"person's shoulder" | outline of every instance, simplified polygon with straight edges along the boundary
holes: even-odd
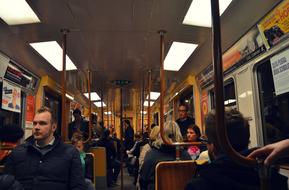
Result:
[[[195,178],[194,178],[186,185],[185,190],[204,190],[215,189],[211,187],[209,182],[205,179],[201,177],[197,177]]]

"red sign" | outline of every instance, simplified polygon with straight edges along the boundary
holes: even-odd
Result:
[[[35,110],[35,100],[34,96],[30,96],[30,95],[26,97],[26,122],[32,122],[34,118]]]

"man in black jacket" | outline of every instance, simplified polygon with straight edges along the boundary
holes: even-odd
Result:
[[[29,139],[26,143],[18,146],[13,150],[6,162],[4,173],[14,175],[16,179],[22,184],[25,190],[39,189],[44,190],[84,190],[86,189],[79,153],[73,146],[62,143],[59,137],[54,136],[54,133],[57,127],[56,122],[50,109],[46,108],[40,108],[35,115],[33,122],[33,130],[32,128],[33,138]]]
[[[248,167],[236,163],[227,156],[225,155],[221,145],[218,143],[216,129],[215,114],[214,110],[205,117],[205,129],[208,140],[207,147],[211,162],[210,164],[199,166],[198,171],[199,176],[195,178],[187,185],[186,190],[212,190],[216,189],[227,190],[260,190],[260,181],[257,170],[256,168]],[[248,155],[252,151],[247,149],[248,147],[250,134],[248,121],[244,119],[244,118],[240,112],[236,110],[226,110],[225,115],[225,126],[226,124],[228,138],[233,148],[244,156]],[[287,177],[279,175],[277,171],[271,170],[270,177],[270,189],[287,190]]]
[[[185,142],[187,138],[186,133],[187,135],[187,130],[190,125],[195,124],[195,123],[194,119],[188,116],[188,106],[185,104],[180,104],[178,110],[179,117],[176,121],[179,126],[181,133],[183,137],[183,138]]]

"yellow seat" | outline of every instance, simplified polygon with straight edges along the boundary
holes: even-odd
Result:
[[[158,190],[177,190],[184,189],[189,180],[190,180],[195,176],[196,170],[196,162],[195,162],[191,160],[189,161],[166,161],[158,163],[156,167],[155,180],[155,189]]]

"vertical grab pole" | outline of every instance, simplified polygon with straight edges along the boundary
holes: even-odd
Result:
[[[226,125],[225,127],[224,116],[225,111],[224,109],[223,86],[223,73],[222,62],[221,39],[220,25],[219,6],[219,2],[215,0],[211,0],[212,22],[212,35],[213,45],[212,45],[214,73],[214,82],[216,98],[216,117],[218,142],[221,146],[224,152],[236,162],[240,163],[240,164],[253,167],[257,165],[257,163],[255,160],[247,158],[241,155],[233,149],[231,145],[227,136]]]
[[[89,131],[88,138],[84,140],[84,143],[86,143],[91,140],[92,132],[92,123],[91,118],[92,120],[91,115],[91,108],[92,110],[91,105],[91,73],[89,69],[88,72],[88,79],[87,77],[88,83],[87,81],[88,86],[89,106],[89,125],[88,127]]]
[[[141,122],[142,132],[142,136],[144,133],[144,84],[145,86],[144,82],[145,84],[144,79],[143,77],[142,90],[141,97],[142,95],[141,100],[142,98],[141,107],[141,118],[142,124]]]
[[[67,39],[67,35],[69,32],[69,30],[67,29],[61,29],[62,37],[63,35],[62,50],[63,50],[62,57],[62,76],[61,80],[62,86],[62,109],[61,116],[62,120],[61,125],[61,134],[63,142],[65,142],[67,139],[67,131],[66,114],[66,57]]]
[[[123,109],[122,102],[123,104],[122,99],[122,87],[120,87],[120,117],[121,129],[120,133],[121,143],[121,190],[123,190],[123,164],[124,150],[123,135]]]
[[[109,96],[107,91],[107,128],[109,128],[109,104],[110,106],[109,101]]]
[[[147,110],[148,108],[147,112],[147,116],[148,118],[147,123],[149,129],[150,127],[150,113],[151,109],[150,102],[151,97],[150,96],[151,92],[150,94],[151,90],[151,70],[149,70],[148,75],[148,106]]]

